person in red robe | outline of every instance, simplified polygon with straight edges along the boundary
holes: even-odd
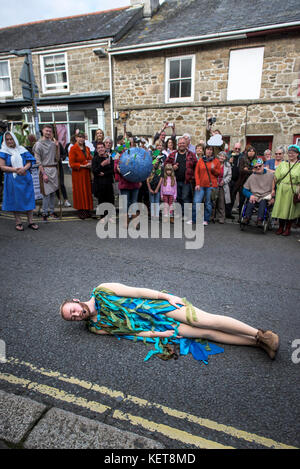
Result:
[[[92,157],[89,148],[85,146],[85,137],[84,133],[79,133],[76,139],[77,143],[72,146],[69,153],[69,164],[72,170],[73,205],[78,211],[79,218],[83,219],[91,217],[91,212],[93,208],[92,188],[91,179],[91,167]]]

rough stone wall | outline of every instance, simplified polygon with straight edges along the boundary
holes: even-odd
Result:
[[[214,44],[177,50],[128,55],[114,58],[114,111],[130,110],[127,128],[135,134],[150,136],[160,129],[164,121],[175,122],[178,136],[186,132],[191,134],[193,144],[205,136],[205,124],[207,117],[212,116],[218,118],[215,126],[224,135],[231,137],[231,143],[239,139],[245,144],[246,135],[273,135],[273,148],[277,145],[291,143],[294,134],[300,134],[300,99],[297,95],[300,73],[300,36],[295,34],[286,34],[281,36],[275,35],[248,40],[227,42],[220,45]],[[227,102],[227,87],[230,50],[238,48],[265,46],[260,99],[251,101]],[[189,55],[195,54],[196,65],[195,76],[195,94],[193,103],[165,103],[165,58],[173,56]],[[122,128],[120,122],[116,122],[119,132]]]
[[[85,47],[87,48],[70,49],[66,49],[67,56],[69,88],[69,92],[63,93],[65,95],[79,94],[93,92],[109,91],[109,65],[107,57],[102,58],[97,57],[93,52],[93,47]],[[11,71],[13,91],[14,99],[18,98],[22,98],[22,92],[21,85],[19,78],[24,60],[24,58],[15,57],[9,59]],[[40,56],[45,54],[34,54],[32,57],[35,77],[40,91],[40,96],[44,96],[61,95],[61,92],[53,93],[42,93]]]

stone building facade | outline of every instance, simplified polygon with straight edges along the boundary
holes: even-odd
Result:
[[[10,49],[31,48],[35,76],[39,89],[39,119],[41,124],[54,121],[65,127],[69,139],[76,127],[86,130],[90,141],[99,127],[114,138],[123,131],[122,110],[128,114],[127,127],[134,135],[153,137],[165,121],[175,123],[177,137],[187,132],[191,135],[193,144],[205,138],[207,117],[216,117],[215,128],[218,128],[230,146],[238,139],[244,144],[253,143],[261,151],[283,144],[287,145],[300,138],[300,8],[298,0],[286,0],[285,7],[280,0],[256,0],[260,5],[259,11],[247,0],[240,0],[238,9],[231,9],[232,0],[181,0],[166,0],[159,6],[158,0],[131,0],[132,7],[80,16],[39,22],[0,30],[0,119],[18,123],[25,119],[34,128],[30,103],[23,100],[19,78],[24,58],[11,55]],[[228,94],[233,52],[263,50],[258,94],[254,98],[244,97],[233,100]],[[186,58],[191,60],[191,84],[186,98],[167,99],[171,62]],[[53,73],[53,78],[63,69],[65,82],[55,88],[52,81],[45,90],[46,61],[62,60],[63,65]],[[251,69],[247,63],[235,71],[236,76],[246,68],[249,75],[257,74],[256,65]],[[5,73],[5,68],[10,80],[10,89],[3,91],[8,79]],[[222,23],[216,7],[222,10]],[[201,10],[201,21],[196,20]],[[144,11],[140,2],[145,4]]]
[[[289,145],[300,135],[300,98],[299,93],[300,63],[300,36],[298,32],[281,33],[242,40],[180,48],[127,54],[113,54],[114,78],[113,82],[114,112],[129,111],[127,127],[133,134],[150,136],[160,129],[164,121],[175,122],[177,136],[186,132],[190,134],[194,145],[205,136],[207,118],[212,116],[217,119],[214,127],[219,129],[231,146],[239,139],[243,144],[254,142],[262,149],[270,146],[274,149],[278,145]],[[260,94],[258,99],[236,100],[232,101],[227,99],[230,52],[235,50],[262,47],[264,50]],[[195,56],[194,101],[166,103],[166,60],[171,57],[183,57],[186,56]],[[116,122],[121,132],[122,122]]]
[[[52,112],[50,123],[54,120],[59,123],[67,123],[69,137],[77,123],[79,127],[86,131],[92,140],[96,128],[101,127],[108,136],[110,132],[110,100],[109,63],[107,53],[107,44],[101,47],[106,55],[99,57],[94,53],[95,45],[88,46],[66,47],[53,50],[33,51],[32,58],[34,73],[39,92],[39,99],[38,106],[40,123],[47,122],[46,114]],[[22,85],[19,79],[24,61],[23,57],[9,57],[11,84],[15,105],[8,114],[3,115],[10,97],[1,100],[0,114],[2,118],[17,122],[24,120],[32,124],[32,112],[30,112],[30,103],[22,103]],[[45,56],[64,54],[66,62],[66,66],[68,85],[67,91],[58,90],[50,93],[45,90],[43,84],[42,61]],[[75,112],[81,113],[82,118],[76,122],[70,115],[65,119],[62,114],[67,110]]]
[[[22,85],[20,78],[25,56],[17,56],[20,51],[31,51],[34,75],[39,91],[37,103],[39,125],[56,122],[61,142],[67,143],[77,127],[88,134],[89,140],[93,140],[97,128],[101,128],[106,135],[111,135],[112,127],[110,108],[111,82],[109,56],[107,51],[111,43],[121,38],[143,14],[141,5],[137,8],[131,9],[126,7],[64,18],[34,22],[0,29],[0,119],[8,122],[12,128],[23,121],[27,122],[32,133],[36,130],[34,123],[31,100],[23,96]]]

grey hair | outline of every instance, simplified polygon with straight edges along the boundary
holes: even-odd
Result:
[[[286,149],[284,145],[280,145],[276,147],[275,151],[281,150],[279,151],[281,151],[285,154],[286,153]]]

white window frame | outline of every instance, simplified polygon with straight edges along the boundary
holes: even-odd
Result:
[[[239,100],[237,101],[256,99],[260,98],[264,59],[264,46],[253,47],[231,50],[229,56],[228,76],[227,89],[227,101],[232,101]],[[251,65],[258,68],[255,71],[255,75],[251,76]]]
[[[3,59],[5,60],[0,60],[0,62],[7,62],[8,66],[8,76],[2,77],[0,78],[9,78],[10,86],[10,91],[6,91],[0,92],[0,96],[3,97],[8,97],[13,96],[12,78],[11,77],[10,61],[7,59]]]
[[[68,66],[67,53],[65,52],[60,52],[54,53],[44,54],[40,56],[41,78],[43,94],[51,94],[64,93],[68,93],[69,91],[69,83]],[[55,56],[56,55],[64,55],[65,65],[65,73],[66,71],[67,81],[63,84],[67,85],[67,88],[63,89],[55,88],[52,89],[46,86],[45,78],[46,74],[44,67],[44,58],[51,56]],[[50,73],[54,73],[56,72],[52,72]]]
[[[195,55],[187,55],[185,56],[179,56],[166,58],[165,69],[165,102],[168,103],[193,102],[194,100],[194,95],[195,73]],[[192,59],[191,70],[191,95],[190,97],[186,97],[170,98],[169,96],[170,72],[170,65],[171,61],[176,60],[181,60],[184,59]]]

